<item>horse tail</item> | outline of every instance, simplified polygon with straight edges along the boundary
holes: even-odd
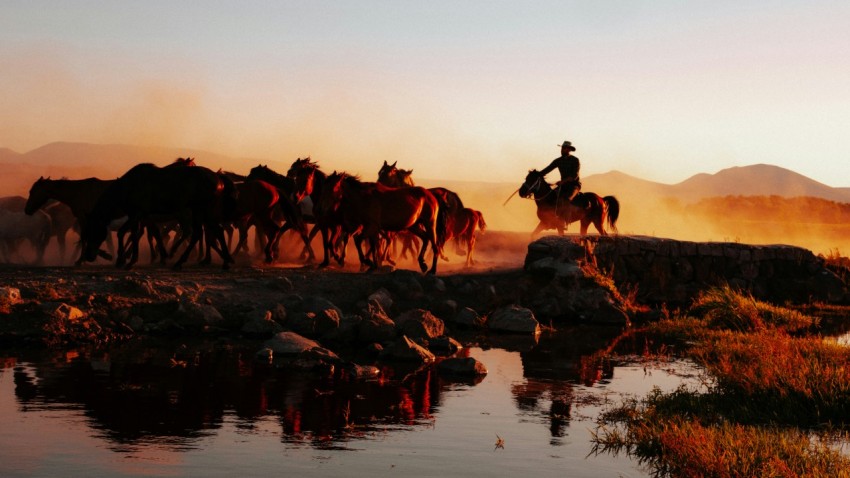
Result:
[[[434,202],[437,206],[437,213],[435,230],[437,242],[435,245],[437,249],[437,253],[442,256],[443,250],[446,243],[449,238],[448,219],[449,212],[440,200]]]
[[[620,204],[616,197],[612,196],[605,196],[603,199],[608,207],[608,225],[611,230],[616,233],[617,231],[616,223],[619,217],[620,209]]]
[[[485,222],[483,214],[479,211],[474,211],[475,215],[477,218],[478,227],[481,232],[485,231],[487,226]]]

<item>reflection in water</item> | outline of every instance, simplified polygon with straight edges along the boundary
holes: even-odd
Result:
[[[441,381],[430,369],[396,379],[388,372],[388,378],[370,381],[355,380],[342,373],[323,378],[286,370],[254,366],[251,361],[253,351],[227,347],[200,347],[194,350],[181,349],[175,354],[162,354],[161,350],[132,347],[103,352],[81,352],[72,358],[54,357],[37,365],[22,364],[14,367],[15,395],[23,410],[64,407],[83,409],[91,427],[118,449],[126,450],[128,445],[153,441],[179,449],[192,449],[194,442],[220,428],[226,410],[232,410],[245,430],[257,419],[271,414],[278,418],[284,441],[309,443],[319,448],[337,444],[369,432],[372,424],[410,426],[430,420],[433,408],[439,405]]]
[[[325,463],[346,464],[332,472],[349,476],[372,476],[377,461],[413,475],[436,469],[465,470],[466,476],[487,476],[531,469],[540,475],[598,476],[602,465],[606,476],[643,475],[626,457],[604,457],[588,466],[590,421],[576,409],[599,406],[583,401],[589,390],[601,390],[615,383],[619,372],[608,362],[597,360],[598,351],[624,346],[616,331],[577,328],[535,341],[519,340],[510,345],[500,336],[495,349],[490,341],[464,353],[482,360],[490,372],[482,381],[458,382],[439,376],[432,367],[414,371],[385,367],[379,380],[355,380],[343,369],[325,377],[259,365],[253,359],[257,344],[211,343],[183,344],[133,343],[107,349],[10,354],[2,359],[0,386],[0,418],[18,423],[36,423],[56,433],[52,439],[59,442],[85,442],[88,446],[72,445],[80,453],[53,464],[52,472],[104,475],[99,471],[117,459],[103,456],[92,446],[120,455],[121,474],[205,476],[221,467],[253,467],[255,474],[268,475],[282,468],[303,472],[318,463],[296,450],[314,450],[326,473]],[[38,467],[52,460],[51,448],[26,432],[0,434],[0,475],[11,476],[8,460],[24,446],[41,452],[24,465]],[[492,448],[497,436],[504,439],[504,448]],[[14,440],[29,440],[17,448],[7,446]],[[161,470],[166,464],[179,469]],[[12,400],[18,410],[9,411]]]

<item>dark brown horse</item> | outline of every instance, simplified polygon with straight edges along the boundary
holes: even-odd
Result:
[[[616,233],[616,222],[619,216],[620,208],[619,201],[613,196],[601,197],[593,192],[580,192],[570,205],[570,222],[580,221],[580,235],[586,235],[588,227],[592,223],[601,235],[607,235],[604,225],[606,221],[611,229]],[[558,215],[556,211],[556,206],[558,198],[558,190],[550,185],[538,170],[530,170],[519,190],[520,196],[526,198],[533,196],[537,206],[537,215],[540,221],[538,225],[532,233],[532,238],[542,231],[549,229],[556,229],[562,236],[566,225],[566,218]]]
[[[138,254],[138,232],[144,220],[169,217],[177,220],[183,233],[191,237],[189,245],[173,267],[178,268],[185,262],[190,252],[200,240],[205,230],[208,234],[207,240],[214,240],[212,246],[218,250],[226,268],[232,261],[224,239],[221,226],[222,218],[234,213],[236,202],[236,192],[231,181],[226,181],[214,172],[204,167],[160,167],[148,163],[136,165],[115,181],[104,191],[87,217],[82,233],[85,260],[93,261],[98,254],[99,248],[106,236],[108,224],[113,218],[128,215],[126,230],[131,231],[131,266]]]
[[[71,212],[76,219],[80,230],[84,227],[87,216],[93,209],[98,200],[103,193],[114,181],[91,178],[75,180],[63,179],[54,179],[40,177],[31,187],[24,211],[30,215],[45,206],[51,200],[56,200],[68,206]],[[78,265],[83,262],[82,249],[80,255],[74,264]]]
[[[313,222],[314,226],[310,232],[309,237],[311,243],[317,234],[321,233],[323,248],[323,260],[318,267],[327,267],[331,256],[340,265],[344,265],[348,238],[348,234],[341,226],[342,221],[334,211],[323,211],[319,204],[328,175],[320,169],[319,165],[308,157],[294,161],[287,173],[287,177],[292,178],[295,182],[297,192],[306,193],[301,203],[306,223]],[[324,247],[325,244],[331,244],[331,247]],[[305,258],[305,251],[300,255]]]
[[[247,178],[262,180],[278,188],[280,195],[279,205],[280,211],[285,221],[281,234],[290,229],[295,230],[300,236],[305,245],[310,261],[315,260],[315,254],[311,246],[303,213],[297,204],[308,195],[312,186],[304,184],[297,184],[295,179],[282,175],[265,165],[259,165],[251,169]],[[303,178],[311,181],[312,179]]]
[[[235,224],[239,233],[239,239],[233,251],[234,254],[244,248],[247,242],[248,230],[251,225],[255,226],[257,233],[265,235],[265,245],[263,249],[265,263],[272,263],[275,258],[281,228],[275,220],[276,210],[281,199],[278,189],[272,185],[262,180],[246,180],[235,184],[238,194],[236,207],[230,220]]]
[[[426,189],[417,187],[397,188],[390,188],[377,183],[363,183],[357,177],[335,172],[327,178],[320,203],[321,210],[340,212],[343,228],[350,232],[360,231],[355,237],[355,244],[362,262],[371,270],[375,270],[380,264],[380,237],[383,232],[411,231],[424,242],[418,258],[421,271],[436,274],[437,257],[441,251],[441,245],[444,241],[443,233],[445,225],[440,222],[445,219],[440,213],[438,200]],[[423,258],[429,244],[435,252],[430,269]],[[370,248],[369,257],[363,255],[362,244],[363,239],[368,240]]]

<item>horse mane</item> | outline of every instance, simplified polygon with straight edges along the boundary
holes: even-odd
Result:
[[[187,158],[180,157],[176,159],[175,159],[172,164],[175,165],[192,166],[196,166],[195,159],[196,158],[190,157],[185,157]]]

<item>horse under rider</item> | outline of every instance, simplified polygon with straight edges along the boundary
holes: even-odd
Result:
[[[569,153],[577,150],[572,145],[570,141],[564,141],[561,147],[561,156],[555,159],[546,167],[540,172],[544,177],[556,168],[557,168],[562,179],[556,183],[557,185],[556,193],[558,198],[556,204],[556,214],[560,217],[565,219],[565,229],[571,221],[570,201],[572,201],[581,190],[581,183],[579,178],[580,162],[578,158]]]

